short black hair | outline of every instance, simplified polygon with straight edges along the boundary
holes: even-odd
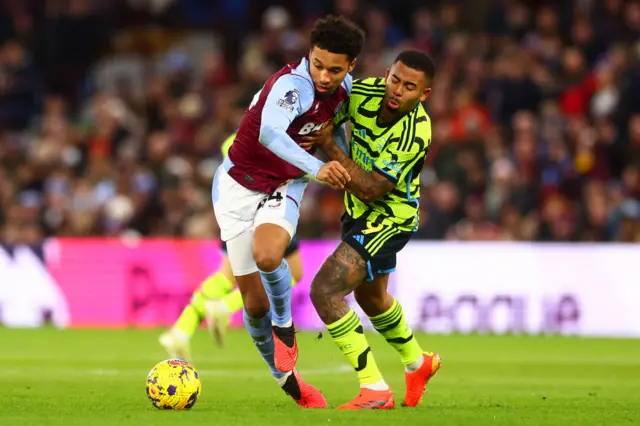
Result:
[[[345,54],[352,60],[356,58],[361,52],[365,38],[364,31],[349,19],[341,16],[330,15],[316,21],[310,35],[311,47],[317,47],[336,54]]]
[[[426,54],[418,50],[404,50],[395,59],[394,63],[401,62],[411,68],[424,72],[428,78],[430,83],[432,82],[435,75],[435,65],[432,59]]]

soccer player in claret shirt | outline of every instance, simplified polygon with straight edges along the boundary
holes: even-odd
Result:
[[[190,346],[190,341],[203,320],[205,320],[208,330],[218,345],[223,347],[231,314],[241,310],[243,306],[242,298],[239,290],[235,289],[235,281],[228,258],[226,244],[222,243],[222,249],[223,255],[218,270],[203,280],[193,293],[190,302],[184,308],[172,327],[159,337],[159,341],[170,357],[191,361]],[[303,269],[297,238],[294,236],[284,253],[284,257],[290,267],[292,279],[291,284],[292,288],[301,280]],[[224,159],[227,155],[236,135],[235,132],[225,140],[221,147],[221,153]]]
[[[431,141],[431,127],[430,120],[421,103],[428,97],[435,67],[429,56],[417,51],[405,51],[400,54],[387,72],[386,78],[370,78],[354,81],[349,101],[336,116],[336,125],[350,119],[352,126],[351,147],[347,147],[343,126],[335,127],[336,144],[328,129],[305,138],[304,147],[309,142],[321,147],[331,159],[339,161],[348,171],[352,179],[346,184],[345,202],[346,212],[343,218],[342,243],[324,263],[312,282],[311,299],[320,317],[325,323],[332,338],[357,372],[361,387],[359,396],[339,409],[391,409],[395,404],[393,393],[384,380],[377,366],[357,315],[344,301],[344,297],[353,291],[357,302],[369,317],[374,327],[400,355],[405,366],[406,390],[404,406],[415,406],[421,401],[428,381],[440,367],[439,354],[424,352],[413,335],[398,301],[387,292],[389,274],[395,270],[397,253],[407,244],[418,225],[420,175]]]
[[[342,189],[351,177],[337,160],[323,163],[298,145],[303,136],[331,124],[337,112],[348,99],[352,81],[350,75],[364,42],[363,31],[345,18],[329,16],[316,22],[310,36],[310,53],[298,62],[289,64],[269,78],[254,98],[246,111],[228,155],[216,173],[212,188],[212,200],[222,239],[226,244],[231,267],[242,296],[244,323],[256,346],[279,384],[300,406],[312,408],[326,407],[326,400],[318,390],[303,382],[294,368],[298,353],[291,313],[291,271],[283,256],[296,230],[302,196],[310,175],[334,188]]]

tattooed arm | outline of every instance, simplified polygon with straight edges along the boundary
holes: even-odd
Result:
[[[361,168],[343,152],[338,145],[333,142],[322,147],[331,160],[337,160],[347,171],[352,180],[346,184],[345,189],[361,200],[366,203],[371,203],[393,189],[394,183],[376,171],[367,172]]]
[[[323,264],[313,280],[311,286],[311,299],[318,314],[324,323],[328,325],[337,321],[349,312],[349,307],[343,298],[365,282],[367,275],[367,267],[366,263],[360,254],[348,244],[341,242],[337,249]]]
[[[334,138],[346,141],[346,136],[334,135],[333,130],[333,126],[328,126],[323,129],[315,132],[302,138],[303,140],[302,147],[308,149],[314,145],[319,146],[327,155],[332,160],[338,161],[348,172],[352,180],[346,184],[345,189],[361,200],[366,203],[371,203],[388,192],[395,186],[395,182],[391,181],[381,173],[374,171],[368,172],[359,167],[345,152],[336,142]]]

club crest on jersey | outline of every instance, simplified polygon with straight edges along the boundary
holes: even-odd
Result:
[[[285,95],[277,101],[277,105],[291,112],[293,109],[299,98],[299,93],[297,89],[293,89],[285,93]]]

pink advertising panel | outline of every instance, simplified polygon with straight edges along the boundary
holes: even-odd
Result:
[[[390,278],[390,290],[402,305],[408,322],[414,329],[435,333],[474,333],[563,334],[590,336],[640,336],[640,312],[637,308],[640,292],[637,275],[637,262],[640,257],[640,244],[548,244],[421,242],[409,243],[398,257],[397,270]],[[11,327],[37,327],[50,322],[59,327],[107,327],[111,328],[168,326],[176,319],[198,284],[218,267],[222,256],[218,242],[174,240],[70,239],[51,239],[41,246],[0,245],[0,325]],[[323,330],[324,326],[317,316],[309,299],[310,282],[324,260],[336,248],[337,242],[303,242],[300,247],[305,271],[303,280],[293,291],[293,314],[297,327],[304,330]],[[348,302],[360,316],[366,328],[370,325],[366,317],[349,296]],[[240,314],[233,317],[233,325],[241,325]]]
[[[189,300],[192,292],[202,280],[217,269],[222,257],[219,242],[163,239],[129,242],[118,239],[56,239],[47,247],[46,264],[50,274],[66,299],[69,316],[69,327],[147,327],[166,326],[172,323]],[[302,244],[301,251],[305,268],[302,282],[293,290],[293,314],[299,328],[317,328],[323,326],[313,309],[308,296],[311,279],[323,261],[337,245],[333,242],[311,242]],[[241,316],[236,314],[233,319],[234,326],[241,324]]]

